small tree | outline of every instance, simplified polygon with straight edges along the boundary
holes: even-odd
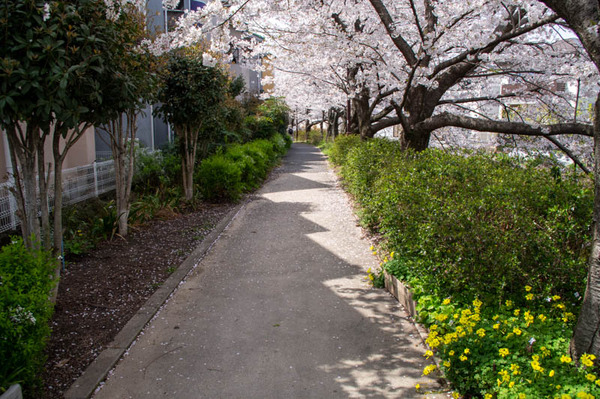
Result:
[[[159,93],[159,99],[162,103],[158,109],[159,114],[174,127],[175,133],[179,141],[182,160],[182,172],[185,200],[192,200],[194,195],[193,175],[197,152],[200,152],[201,157],[205,157],[210,143],[218,132],[213,127],[219,116],[222,105],[226,98],[227,82],[227,76],[220,68],[204,65],[202,61],[202,53],[196,48],[184,50],[177,50],[169,53],[168,63],[163,76],[163,83]]]
[[[145,17],[137,8],[130,4],[126,4],[121,11],[118,18],[115,22],[118,34],[112,50],[114,55],[107,66],[102,84],[107,94],[111,99],[109,108],[113,112],[107,117],[111,120],[101,125],[108,137],[99,136],[110,146],[114,161],[116,188],[116,203],[118,218],[118,231],[121,236],[126,236],[128,231],[128,221],[135,156],[135,142],[138,128],[137,119],[147,103],[154,97],[157,80],[153,72],[155,60],[151,53],[137,45],[146,35],[146,28]]]
[[[42,233],[45,247],[59,251],[62,243],[62,166],[68,152],[90,127],[106,120],[114,113],[112,93],[107,89],[106,76],[113,72],[121,38],[118,24],[114,24],[114,10],[103,0],[54,1],[28,0],[6,0],[0,4],[3,44],[0,48],[0,118],[7,135],[12,159],[16,193],[23,235],[29,248],[36,244],[28,238],[33,234],[39,239],[38,206],[41,210]],[[49,177],[54,173],[54,224],[52,245],[48,203]],[[53,164],[45,164],[51,154],[44,154],[44,143],[51,140]],[[57,279],[60,274],[60,266],[55,271]],[[36,190],[36,176],[39,184]]]

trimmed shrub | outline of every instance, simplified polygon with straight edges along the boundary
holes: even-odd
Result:
[[[322,135],[320,130],[310,130],[308,134],[308,139],[307,141],[311,144],[315,146],[319,145],[323,140],[323,135]]]
[[[288,144],[282,135],[278,134],[274,136],[269,140],[273,143],[273,148],[278,157],[282,156],[287,152],[288,148]]]
[[[289,150],[291,147],[293,143],[293,141],[292,137],[288,134],[284,132],[281,136],[284,140],[286,149]]]
[[[237,163],[233,162],[224,155],[214,155],[202,161],[196,176],[196,181],[199,186],[199,191],[205,200],[217,202],[226,201],[237,201],[243,192],[242,173]]]
[[[268,167],[272,165],[278,158],[278,155],[274,147],[274,143],[269,140],[256,140],[248,145],[255,147],[267,157],[267,163]]]
[[[229,160],[237,165],[241,173],[241,179],[244,191],[248,191],[258,187],[262,178],[264,172],[260,170],[256,160],[246,151],[246,145],[234,145],[228,147],[224,155]]]
[[[276,134],[268,140],[257,140],[243,145],[237,144],[226,147],[224,152],[212,156],[202,161],[195,178],[204,199],[212,201],[236,201],[243,192],[247,192],[257,188],[264,179],[271,168],[287,151],[288,143],[282,135]]]
[[[332,147],[330,148],[329,155],[331,162],[336,165],[341,166],[346,163],[346,158],[351,148],[355,147],[361,143],[361,138],[357,135],[340,135],[336,137],[336,138]]]
[[[271,118],[264,116],[253,115],[245,117],[244,122],[245,126],[250,130],[252,139],[267,139],[278,133]]]
[[[53,310],[49,297],[55,282],[51,278],[57,262],[49,253],[39,250],[30,251],[26,249],[21,238],[13,238],[12,244],[3,247],[0,251],[0,360],[0,393],[9,388],[11,384],[21,383],[28,390],[34,390],[39,383],[38,376],[45,361],[44,349],[50,333],[49,321]]]
[[[353,147],[346,155],[342,173],[347,188],[359,201],[361,220],[366,227],[385,236],[388,249],[399,254],[393,267],[401,278],[419,279],[424,291],[468,301],[478,296],[487,305],[510,299],[518,305],[524,301],[519,288],[530,284],[538,292],[548,295],[572,296],[574,292],[584,292],[593,193],[589,187],[575,176],[557,176],[553,171],[518,165],[511,159],[502,155],[471,154],[467,156],[448,154],[434,149],[419,153],[403,152],[397,143],[385,140],[372,140]]]

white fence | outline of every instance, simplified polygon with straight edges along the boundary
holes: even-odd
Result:
[[[99,195],[115,189],[115,177],[113,160],[109,160],[102,162],[95,162],[90,165],[63,170],[63,201],[64,205],[73,204]],[[4,183],[0,185],[0,233],[3,232],[16,229],[20,223],[17,214],[17,204],[10,190],[10,183]],[[50,198],[50,206],[53,206],[53,198]]]

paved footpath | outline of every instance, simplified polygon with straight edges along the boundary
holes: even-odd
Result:
[[[369,250],[370,243],[363,239],[346,197],[320,151],[308,145],[295,144],[274,176],[240,212],[213,247],[147,327],[94,398],[261,398],[418,398],[424,396],[416,392],[415,385],[439,389],[435,381],[421,375],[426,362],[417,332],[395,300],[383,290],[373,289],[365,282],[366,270],[377,265],[377,260]],[[446,398],[442,393],[427,398]]]

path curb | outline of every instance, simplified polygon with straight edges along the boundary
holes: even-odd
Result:
[[[81,376],[75,381],[64,395],[65,399],[86,399],[92,396],[97,387],[101,383],[131,345],[149,321],[153,318],[160,308],[192,270],[196,267],[243,208],[248,204],[249,199],[239,204],[227,214],[182,263],[131,318],[114,339],[85,370]]]

